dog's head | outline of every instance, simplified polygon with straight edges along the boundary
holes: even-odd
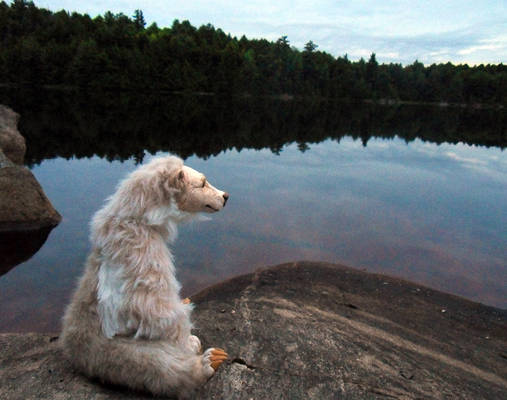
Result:
[[[120,195],[123,199],[122,203],[135,203],[138,212],[133,214],[150,212],[156,209],[177,207],[177,211],[191,214],[204,212],[209,213],[220,211],[225,205],[229,197],[228,193],[217,189],[211,185],[203,174],[183,164],[182,160],[173,156],[154,158],[148,163],[135,170],[120,186]]]
[[[202,212],[211,213],[219,211],[224,207],[229,197],[227,193],[217,189],[208,182],[204,175],[189,167],[183,165],[183,161],[177,157],[170,156],[154,158],[148,163],[141,166],[127,176],[119,185],[115,194],[108,199],[104,207],[95,214],[91,223],[92,233],[91,238],[93,242],[99,246],[103,246],[112,232],[110,222],[111,218],[122,220],[126,219],[130,221],[141,220],[150,225],[167,226],[169,221],[180,222],[192,220],[197,215]],[[168,236],[174,239],[176,233],[172,230]]]
[[[150,224],[164,223],[167,219],[173,217],[181,220],[189,218],[194,214],[205,212],[210,213],[219,211],[224,207],[228,199],[228,194],[213,187],[206,179],[204,175],[189,167],[183,165],[183,161],[176,157],[171,156],[155,158],[148,163],[140,167],[129,175],[120,185],[115,195],[109,200],[110,205],[102,212],[116,216],[139,217],[146,218]]]
[[[173,179],[173,186],[178,189],[174,195],[178,207],[180,211],[192,213],[204,212],[211,213],[220,211],[226,204],[229,197],[229,194],[216,188],[210,184],[203,174],[187,166],[182,166]]]

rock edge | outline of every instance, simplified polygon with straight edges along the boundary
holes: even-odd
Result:
[[[251,274],[240,276],[211,287],[192,297],[196,307],[194,314],[196,332],[207,346],[211,345],[225,348],[232,357],[194,397],[201,399],[382,399],[449,398],[472,399],[498,399],[507,397],[507,311],[489,307],[392,277],[368,273],[338,265],[310,262],[298,262],[263,269]],[[0,398],[19,399],[118,399],[122,398],[143,399],[151,396],[99,384],[74,373],[57,348],[56,335],[28,334],[0,334]]]
[[[16,127],[20,116],[7,107],[0,104],[0,232],[13,231],[34,230],[57,225],[61,220],[61,216],[55,209],[45,194],[42,188],[29,169],[23,166],[24,155],[26,150],[25,140]]]

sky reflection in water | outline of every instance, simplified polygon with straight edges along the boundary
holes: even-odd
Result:
[[[254,270],[258,267],[303,259],[335,262],[399,276],[498,307],[507,308],[507,207],[507,156],[499,149],[464,145],[432,144],[416,140],[408,144],[401,140],[371,139],[365,148],[360,142],[345,137],[340,143],[330,140],[310,145],[310,149],[302,154],[295,144],[286,146],[278,156],[267,150],[227,151],[205,160],[190,156],[185,163],[206,174],[212,184],[231,193],[231,198],[223,212],[213,216],[211,221],[190,224],[181,228],[179,238],[173,247],[179,276],[185,296],[227,277]],[[16,267],[0,279],[0,331],[53,331],[59,329],[59,321],[76,280],[82,270],[89,247],[88,237],[90,217],[113,191],[118,181],[136,166],[134,161],[118,162],[93,157],[89,159],[47,159],[32,170],[55,206],[63,216],[63,221],[51,234],[43,248],[30,260]]]

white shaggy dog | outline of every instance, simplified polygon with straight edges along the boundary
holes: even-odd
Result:
[[[180,286],[176,279],[172,256],[165,243],[175,240],[178,222],[190,219],[198,213],[220,211],[225,205],[229,195],[211,186],[202,174],[186,166],[176,156],[155,159],[131,173],[118,187],[116,192],[96,214],[91,223],[92,250],[87,261],[86,269],[64,317],[61,344],[73,365],[90,377],[97,377],[104,381],[149,391],[156,395],[175,395],[185,397],[209,379],[227,356],[223,350],[211,348],[202,353],[200,340],[191,334],[190,316],[192,305],[179,297]]]

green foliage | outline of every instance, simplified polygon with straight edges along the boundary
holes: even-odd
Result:
[[[106,13],[93,19],[86,15],[61,11],[55,13],[35,6],[32,1],[16,0],[8,4],[0,1],[0,83],[12,83],[36,85],[60,85],[95,88],[113,88],[131,90],[187,91],[273,95],[286,94],[348,99],[391,99],[408,101],[507,104],[507,67],[502,64],[470,67],[466,65],[436,64],[426,67],[418,61],[404,67],[399,64],[379,64],[374,53],[367,61],[351,62],[346,55],[337,58],[318,50],[318,45],[309,40],[301,51],[291,46],[286,35],[273,42],[262,39],[233,38],[210,24],[196,28],[187,21],[175,20],[170,28],[160,28],[154,23],[147,27],[142,10],[136,10],[131,18],[123,14]]]

